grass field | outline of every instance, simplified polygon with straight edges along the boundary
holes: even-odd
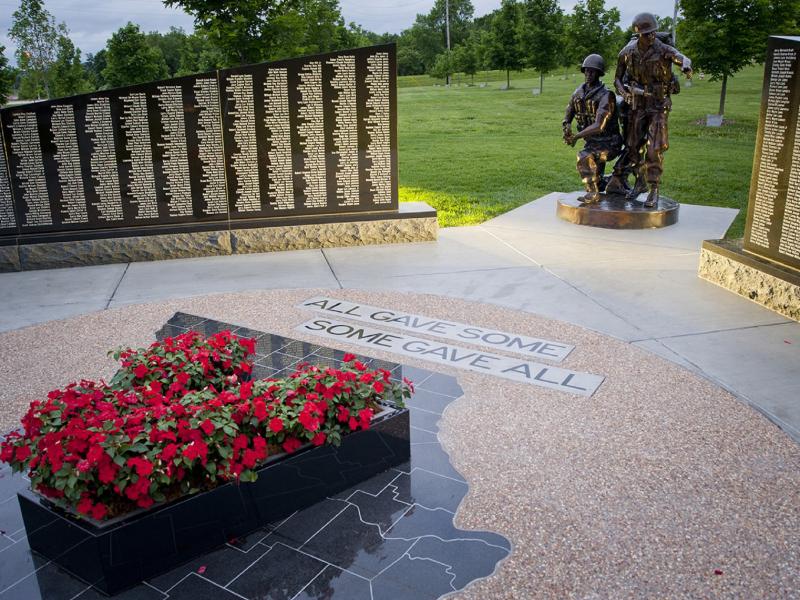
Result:
[[[400,78],[398,96],[400,183],[400,201],[423,200],[438,209],[440,226],[476,224],[554,191],[572,191],[582,188],[575,166],[575,150],[562,144],[560,125],[568,98],[581,81],[579,73],[564,80],[563,74],[545,78],[543,95],[534,96],[531,89],[540,85],[536,73],[512,74],[510,90],[500,90],[500,82],[505,83],[505,72],[475,75],[476,86],[433,87],[434,80],[425,76]],[[729,81],[724,127],[711,129],[699,124],[707,113],[717,112],[720,83],[694,79],[691,88],[686,88],[682,77],[682,92],[673,98],[674,107],[670,117],[670,149],[666,154],[661,193],[683,203],[733,207],[741,210],[726,236],[741,237],[743,232],[760,102],[763,66],[748,68]],[[490,80],[486,87],[476,85]],[[604,78],[610,87],[610,75]]]

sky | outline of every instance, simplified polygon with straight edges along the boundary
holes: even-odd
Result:
[[[45,0],[45,7],[59,22],[64,21],[69,29],[71,38],[84,55],[96,52],[104,47],[111,34],[129,21],[137,22],[144,31],[167,31],[171,26],[182,27],[188,32],[193,29],[193,19],[180,10],[166,8],[160,0]],[[347,22],[353,21],[372,31],[397,33],[411,26],[417,14],[429,12],[435,0],[340,0],[342,14]],[[662,16],[672,15],[674,0],[606,0],[606,8],[616,6],[621,12],[621,25],[625,28],[636,14],[643,11],[650,11]],[[19,7],[19,0],[0,0],[0,44],[6,47],[5,55],[14,63],[14,44],[8,37],[8,30],[11,25],[11,15]],[[499,7],[501,0],[473,0],[476,16],[484,15]],[[572,12],[575,0],[559,0],[564,12]]]

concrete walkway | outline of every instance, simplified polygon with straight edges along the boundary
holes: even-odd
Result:
[[[551,194],[478,226],[444,229],[435,243],[342,248],[139,263],[0,274],[0,332],[129,304],[226,292],[290,288],[347,288],[428,293],[505,306],[584,326],[654,352],[708,378],[759,409],[796,440],[800,442],[800,325],[696,277],[701,240],[721,238],[737,213],[731,209],[682,205],[679,224],[662,230],[622,231],[575,226],[555,218],[556,194]]]

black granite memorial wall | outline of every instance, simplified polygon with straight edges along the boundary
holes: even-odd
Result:
[[[275,218],[397,211],[396,59],[394,45],[383,45],[225,70],[7,108],[0,111],[3,151],[0,163],[0,238],[75,240],[111,236],[226,229],[240,219],[249,226],[274,222]]]
[[[800,133],[798,129],[800,122],[800,62],[800,37],[771,36],[769,40],[765,69],[761,109],[743,248],[748,252],[800,270]]]

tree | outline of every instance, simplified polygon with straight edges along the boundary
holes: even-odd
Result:
[[[411,29],[407,29],[402,32],[400,37],[397,42],[397,53],[398,75],[416,75],[425,73],[425,64],[422,56],[413,42],[409,33]]]
[[[544,76],[558,66],[562,54],[563,30],[563,14],[556,0],[525,0],[522,6],[522,21],[521,44],[528,65],[538,71],[540,75],[540,92],[543,92],[543,86]]]
[[[279,41],[274,38],[275,31],[272,26],[276,18],[287,13],[299,4],[298,0],[163,0],[165,5],[172,7],[177,6],[194,17],[196,25],[216,40],[216,45],[222,51],[227,65],[254,63],[279,53]]]
[[[272,21],[264,25],[264,35],[270,39],[272,46],[271,53],[262,55],[261,60],[272,60],[308,54],[313,54],[339,50],[352,45],[352,38],[345,25],[339,7],[338,0],[296,0],[296,6],[288,9],[282,14],[276,15]]]
[[[168,68],[161,50],[154,48],[147,44],[146,37],[135,24],[130,22],[115,32],[107,43],[106,66],[102,73],[108,87],[119,87],[166,78],[168,74]]]
[[[12,90],[14,82],[14,72],[8,65],[8,60],[5,54],[5,47],[0,44],[0,106],[5,104]]]
[[[681,0],[681,7],[685,18],[679,22],[678,37],[688,56],[693,59],[694,66],[708,73],[712,80],[722,80],[718,115],[724,114],[728,78],[753,62],[763,60],[767,37],[771,34],[779,33],[783,34],[796,33],[800,4],[799,0]]]
[[[445,4],[449,2],[449,24],[451,49],[463,42],[468,36],[474,12],[474,7],[471,0],[436,0],[425,20],[428,26],[439,33],[443,49],[446,48],[447,31],[447,22],[446,17],[448,13]]]
[[[50,70],[57,57],[59,35],[68,35],[65,24],[57,25],[53,16],[45,9],[41,0],[21,0],[19,9],[12,14],[12,25],[9,31],[9,37],[15,41],[17,45],[16,56],[19,67],[31,81],[31,86],[36,90],[42,89],[46,96],[50,98]]]
[[[104,89],[106,85],[102,72],[107,65],[106,58],[107,52],[104,48],[93,54],[88,54],[83,65],[87,78],[92,86],[95,90]]]
[[[147,43],[152,47],[160,49],[163,55],[169,71],[169,76],[175,76],[180,67],[181,57],[181,51],[186,41],[187,35],[182,28],[172,26],[167,33],[163,34],[157,31],[153,31],[146,34]]]
[[[454,70],[462,72],[466,75],[470,75],[474,84],[474,76],[478,69],[479,65],[479,52],[477,36],[472,35],[452,52],[452,60]]]
[[[226,60],[224,51],[217,46],[214,40],[208,33],[201,29],[196,29],[194,33],[187,36],[181,49],[179,67],[175,75],[181,76],[194,74],[214,70],[228,66]]]
[[[587,55],[594,53],[602,55],[610,69],[616,64],[617,55],[628,39],[618,25],[620,18],[619,10],[615,7],[606,11],[604,0],[581,0],[575,5],[570,24],[568,35],[569,42],[567,46],[572,64],[580,64]]]
[[[90,85],[80,60],[81,52],[74,45],[68,36],[61,35],[58,41],[58,53],[51,69],[52,92],[54,97],[60,97],[69,96],[90,91]]]
[[[510,70],[521,70],[522,66],[520,43],[520,24],[519,4],[514,0],[502,0],[500,8],[492,20],[489,51],[493,65],[497,68],[506,70],[507,76],[507,88],[510,88]]]
[[[452,53],[445,50],[437,58],[433,65],[428,69],[428,74],[432,77],[439,79],[449,80],[449,76],[453,71]]]

